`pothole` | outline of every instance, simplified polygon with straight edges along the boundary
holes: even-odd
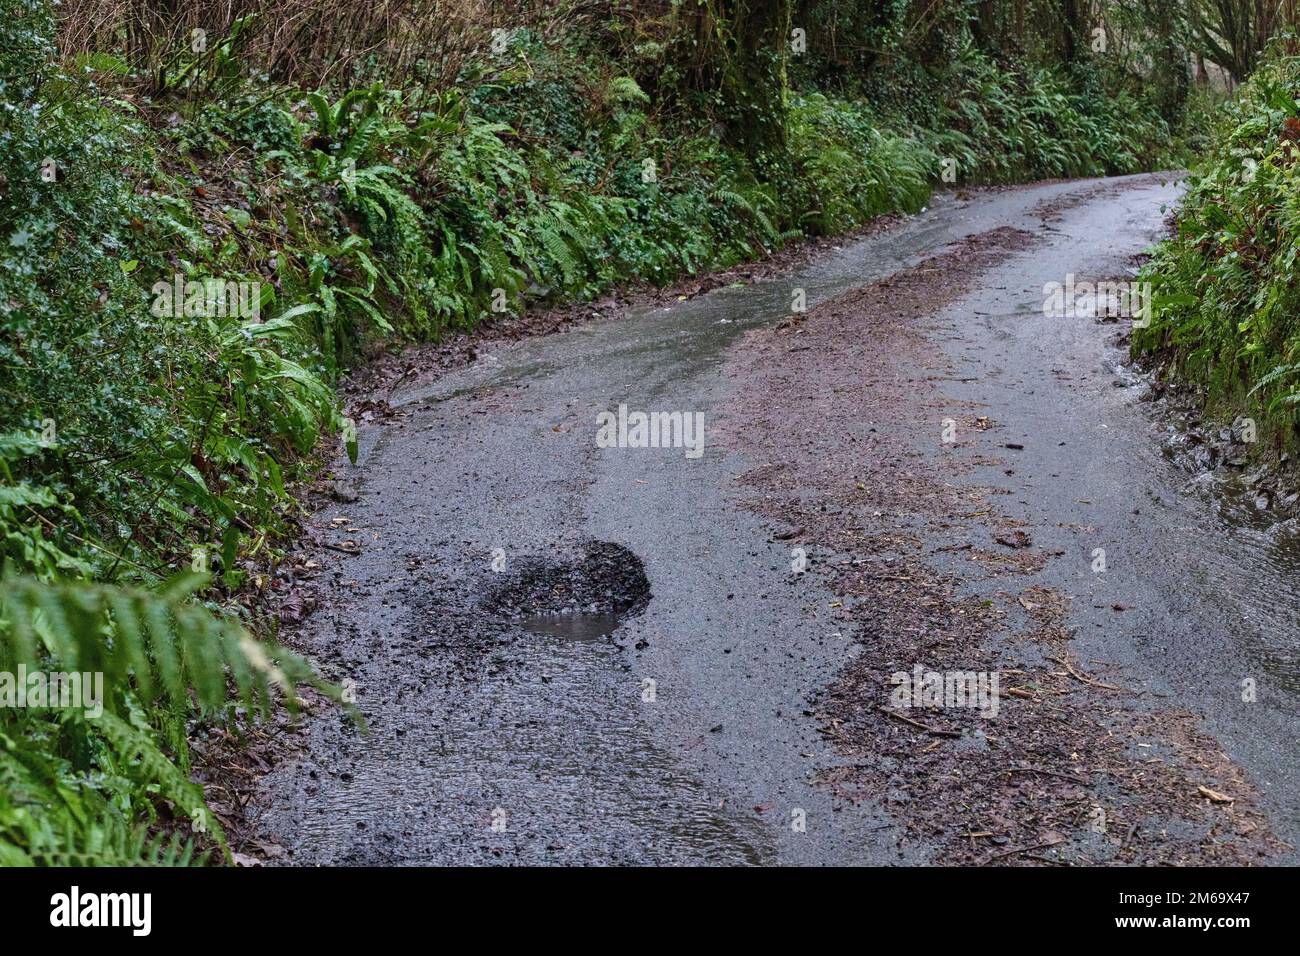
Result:
[[[550,556],[527,556],[517,559],[505,582],[491,593],[487,602],[488,609],[531,632],[574,641],[594,641],[610,636],[627,617],[642,612],[651,595],[643,564],[634,553],[618,544],[597,541],[586,544],[569,560]]]
[[[576,641],[596,641],[610,636],[622,623],[622,615],[615,613],[561,612],[531,615],[521,618],[518,622],[521,627],[531,632]]]

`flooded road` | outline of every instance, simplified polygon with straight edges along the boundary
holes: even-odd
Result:
[[[924,428],[906,438],[941,480],[1005,487],[1003,501],[1053,555],[1041,574],[1072,599],[1069,620],[1081,658],[1111,661],[1130,684],[1196,714],[1258,788],[1274,831],[1293,842],[1300,825],[1296,784],[1297,612],[1288,590],[1297,561],[1293,534],[1253,514],[1243,521],[1162,454],[1163,426],[1117,363],[1113,325],[1042,317],[1042,285],[1071,273],[1117,276],[1156,235],[1178,188],[1152,176],[939,197],[933,208],[880,234],[833,249],[786,277],[638,310],[559,335],[494,348],[475,365],[393,399],[406,413],[396,422],[363,430],[355,479],[360,497],[316,516],[320,535],[360,542],[360,556],[319,551],[315,586],[330,596],[295,636],[331,679],[345,682],[371,727],[363,736],[335,712],[310,721],[303,755],[267,776],[259,799],[261,830],[294,864],[483,863],[925,864],[935,847],[878,793],[849,797],[818,782],[852,770],[856,758],[830,740],[816,714],[818,698],[848,664],[873,651],[836,613],[843,603],[821,577],[792,569],[792,529],[737,504],[737,476],[781,463],[753,459],[721,439],[720,413],[739,393],[730,366],[741,339],[788,322],[798,296],[810,307],[922,263],[951,244],[1006,226],[1035,235],[1038,244],[987,271],[976,290],[935,312],[925,331],[934,351],[958,369],[942,394],[998,422],[997,441],[1021,444],[1013,469],[970,446],[944,450]],[[689,447],[601,447],[596,417],[620,408],[704,416],[702,454]],[[1242,679],[1256,681],[1256,702],[1242,702]],[[1106,549],[1107,571],[1091,570],[1097,547]],[[954,454],[970,459],[958,472],[943,471]],[[896,376],[915,373],[900,354]]]

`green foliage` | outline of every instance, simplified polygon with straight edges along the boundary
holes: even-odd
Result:
[[[936,82],[938,115],[924,138],[936,156],[955,160],[961,181],[1002,183],[1033,179],[1121,174],[1177,165],[1179,157],[1170,148],[1170,131],[1154,106],[1124,88],[1108,93],[1096,68],[1080,65],[1070,77],[1056,69],[1042,68],[1024,74],[1006,70],[967,41]]]
[[[211,815],[204,809],[200,793],[156,747],[152,730],[137,718],[127,720],[107,713],[92,721],[73,714],[54,719],[26,714],[0,723],[0,866],[79,866],[188,865],[206,860],[206,854],[195,855],[193,841],[177,832],[169,836],[151,836],[141,818],[153,820],[153,793],[170,802],[175,810],[206,829]]]
[[[203,714],[222,718],[231,699],[266,710],[274,689],[292,703],[295,684],[311,677],[304,662],[253,639],[243,627],[195,601],[196,577],[157,582],[197,547],[213,553],[228,587],[240,582],[236,561],[244,534],[262,544],[289,503],[284,471],[338,421],[336,398],[310,363],[310,333],[293,321],[315,305],[305,301],[267,322],[221,311],[158,310],[153,283],[220,275],[229,280],[256,279],[244,255],[251,217],[227,206],[228,233],[222,236],[191,203],[192,187],[157,161],[158,138],[129,104],[58,68],[49,38],[52,27],[44,3],[24,0],[0,25],[0,270],[0,692],[12,697],[17,672],[98,674],[103,713],[75,707],[0,705],[0,863],[199,863],[191,840],[159,836],[158,827],[189,819],[206,844],[223,847],[223,835],[189,776],[185,724]],[[271,308],[277,297],[269,287],[248,305]]]
[[[1153,284],[1153,314],[1151,326],[1134,334],[1134,351],[1167,359],[1173,372],[1204,386],[1210,413],[1228,418],[1244,412],[1271,426],[1280,442],[1294,443],[1300,412],[1300,286],[1296,278],[1300,245],[1300,60],[1282,57],[1261,68],[1222,113],[1215,128],[1212,148],[1197,170],[1180,211],[1176,235],[1161,245],[1141,276]]]
[[[190,840],[159,835],[189,820],[219,849],[223,838],[189,778],[187,735],[199,722],[230,718],[236,701],[258,710],[312,677],[304,662],[254,638],[221,610],[254,556],[274,555],[294,515],[294,483],[309,474],[306,455],[343,425],[333,385],[368,348],[437,337],[552,302],[594,298],[619,285],[654,284],[752,259],[803,236],[843,233],[884,212],[913,212],[925,205],[944,158],[956,157],[964,178],[991,181],[1138,170],[1163,161],[1167,129],[1140,95],[1081,64],[1008,64],[973,41],[972,15],[954,0],[922,12],[901,0],[863,11],[855,1],[814,3],[813,35],[834,49],[837,33],[875,43],[801,73],[827,82],[792,88],[787,75],[791,4],[676,3],[643,34],[623,21],[555,33],[521,26],[489,64],[466,60],[457,85],[398,89],[383,79],[304,90],[274,84],[241,60],[266,25],[245,16],[202,49],[103,49],[58,63],[47,0],[16,0],[0,31],[0,672],[19,666],[104,674],[104,712],[0,708],[0,863],[201,863]],[[241,313],[204,302],[205,280],[251,287]],[[197,551],[211,558],[220,586],[172,574]],[[627,41],[627,55],[612,64],[601,48]],[[1290,367],[1266,381],[1287,386]]]
[[[931,173],[939,167],[932,153],[917,141],[881,132],[874,117],[861,104],[829,99],[820,93],[792,98],[790,139],[800,190],[793,199],[801,211],[799,226],[812,233],[833,234],[843,232],[882,213],[896,211],[917,212],[929,198]]]
[[[227,680],[231,681],[239,698],[247,705],[269,709],[271,686],[286,690],[291,697],[297,683],[311,679],[311,672],[294,656],[256,642],[240,624],[217,617],[190,599],[194,591],[208,580],[204,574],[181,574],[158,589],[148,590],[82,583],[46,582],[33,578],[11,578],[0,582],[0,609],[6,625],[0,636],[0,663],[10,672],[15,666],[48,659],[73,672],[102,674],[108,688],[130,688],[133,702],[164,705],[180,714],[193,702],[205,710],[220,709],[228,699]],[[112,696],[103,703],[110,709],[120,706]]]
[[[257,642],[242,626],[209,612],[190,599],[203,576],[185,575],[156,591],[16,577],[0,581],[0,802],[0,864],[121,865],[144,862],[183,864],[194,860],[192,841],[148,836],[147,827],[160,803],[224,850],[224,834],[204,803],[202,791],[184,773],[185,739],[165,731],[182,725],[193,704],[208,712],[227,706],[229,679],[245,705],[268,708],[274,686],[292,703],[298,682],[317,682],[305,662],[283,650]],[[18,707],[15,685],[24,671],[79,676],[81,694],[32,700]]]

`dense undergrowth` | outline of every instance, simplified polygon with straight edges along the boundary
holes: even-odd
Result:
[[[940,69],[919,72],[926,96],[880,101],[798,85],[780,94],[784,144],[760,151],[738,147],[705,112],[685,113],[583,43],[521,27],[486,61],[466,64],[454,85],[393,87],[376,78],[306,90],[244,68],[240,51],[257,24],[241,21],[201,51],[178,51],[166,76],[146,85],[113,48],[69,58],[56,52],[50,8],[40,0],[8,0],[0,26],[0,484],[0,673],[34,669],[104,674],[103,716],[75,707],[0,707],[0,863],[192,861],[191,838],[149,836],[192,820],[201,846],[222,848],[220,829],[189,780],[187,740],[198,722],[226,719],[312,678],[302,661],[250,638],[239,596],[267,585],[255,569],[281,556],[307,454],[324,439],[352,442],[332,388],[367,349],[444,335],[551,301],[591,298],[616,285],[662,282],[760,256],[799,237],[846,232],[885,212],[917,212],[948,169],[960,184],[1130,172],[1177,163],[1169,127],[1149,103],[1095,66],[1011,68],[967,44]],[[1261,188],[1290,169],[1260,154]]]
[[[1134,331],[1134,352],[1161,359],[1166,372],[1199,386],[1209,415],[1226,422],[1240,416],[1254,418],[1261,449],[1280,451],[1294,447],[1300,422],[1300,281],[1297,270],[1300,237],[1300,58],[1278,56],[1259,69],[1217,120],[1210,149],[1196,171],[1178,215],[1175,235],[1160,245],[1141,277],[1153,284],[1153,311],[1150,328]]]

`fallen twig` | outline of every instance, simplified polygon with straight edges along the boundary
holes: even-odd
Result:
[[[1072,677],[1084,684],[1108,690],[1132,693],[1131,689],[1094,680],[1081,674],[1069,663],[1068,658],[1063,656],[1059,658],[1051,657],[1047,658],[1061,664]]]
[[[1083,786],[1090,786],[1089,781],[1075,775],[1045,769],[1012,767],[1008,768],[1008,772],[1014,773],[1018,772],[1023,773],[1029,773],[1059,778],[1074,782]]]
[[[890,716],[933,735],[954,738],[960,738],[963,734],[959,731],[949,730],[933,727],[914,720],[888,708],[880,707],[880,710]]]
[[[992,854],[984,859],[979,865],[986,865],[994,860],[1014,855],[1052,847],[1064,842],[1064,839],[1057,839],[1051,841],[1029,846],[1013,848],[1002,852]]]

